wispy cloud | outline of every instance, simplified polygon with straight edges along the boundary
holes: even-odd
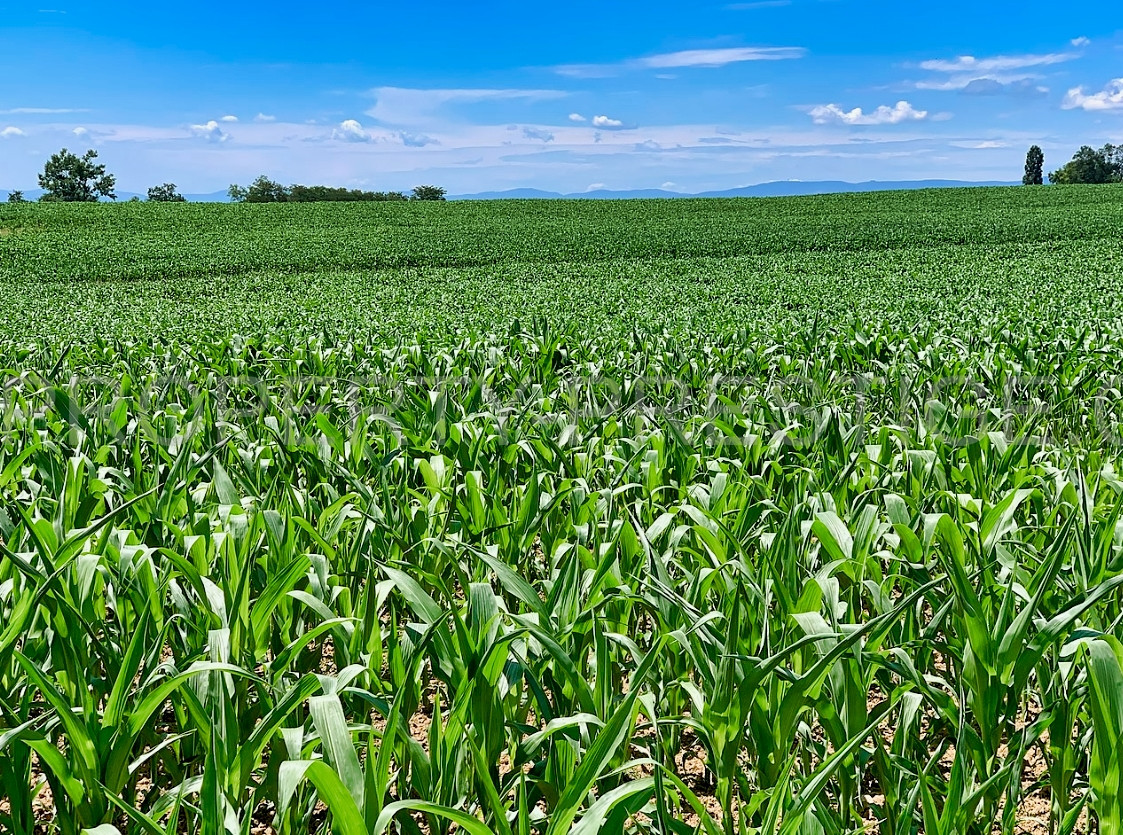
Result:
[[[377,103],[367,113],[382,123],[390,125],[414,125],[423,124],[436,120],[439,111],[448,106],[503,101],[535,102],[566,97],[565,91],[538,89],[423,89],[392,87],[380,87],[372,91]]]
[[[927,111],[915,109],[909,102],[902,100],[892,107],[883,105],[866,114],[861,107],[846,111],[836,104],[821,105],[811,108],[808,112],[816,124],[836,124],[869,126],[874,125],[890,125],[910,121],[925,120],[929,115]]]
[[[1109,82],[1105,88],[1097,93],[1085,94],[1083,87],[1079,87],[1069,90],[1062,105],[1063,109],[1082,109],[1088,111],[1100,111],[1123,110],[1123,78],[1118,78]]]
[[[217,120],[211,120],[206,123],[199,125],[191,125],[190,130],[193,135],[208,142],[217,143],[227,142],[230,139],[230,135],[222,130]]]
[[[561,75],[578,78],[596,78],[613,76],[622,72],[642,70],[692,68],[716,68],[738,63],[760,61],[792,60],[804,57],[808,51],[799,47],[733,47],[722,48],[685,50],[629,59],[614,63],[561,65],[553,68],[555,72]]]
[[[420,148],[432,145],[440,145],[441,143],[438,139],[424,134],[417,134],[400,131],[397,136],[401,143],[407,147],[414,148]]]
[[[259,113],[255,116],[254,121],[260,123],[267,123],[276,121],[276,116],[272,115],[268,115],[264,113]]]
[[[991,76],[956,76],[935,81],[922,81],[915,84],[916,89],[939,91],[952,91],[970,95],[1007,95],[1031,97],[1043,96],[1049,92],[1049,88],[1038,83],[1036,75],[1012,76],[999,74]]]
[[[920,64],[921,68],[929,71],[951,73],[991,73],[1054,65],[1082,57],[1077,53],[1061,53],[1005,55],[982,58],[966,55],[951,59],[937,59],[925,61]]]
[[[1050,88],[1039,83],[1041,75],[1025,70],[1040,69],[1081,58],[1080,52],[1055,52],[1038,54],[1004,55],[980,58],[964,55],[951,59],[934,59],[921,62],[920,68],[937,74],[936,77],[915,82],[912,86],[921,90],[960,92],[967,95],[1035,97],[1046,95]]]
[[[0,110],[0,114],[11,115],[56,115],[63,114],[84,113],[89,112],[89,109],[83,108],[56,108],[34,107],[18,107],[16,108],[6,109]]]
[[[998,140],[961,140],[950,142],[951,146],[953,147],[971,150],[983,150],[1002,149],[1010,147],[1009,143]]]
[[[237,123],[240,119],[235,115],[225,115],[220,118],[220,122],[229,123]]]
[[[525,139],[541,141],[547,143],[554,141],[554,133],[546,129],[533,127],[523,127],[522,133]]]
[[[21,129],[13,126],[10,126],[0,130],[0,138],[7,139],[17,137],[22,137],[26,135]]]
[[[756,0],[756,2],[740,2],[727,4],[724,9],[734,11],[744,11],[755,10],[765,8],[771,8],[789,6],[792,0]]]
[[[577,113],[570,113],[568,117],[569,121],[577,123],[583,123],[587,121],[586,117],[581,114]]]
[[[1080,48],[1088,46],[1091,44],[1091,40],[1086,37],[1082,36],[1072,39],[1070,42],[1071,45],[1075,47]]]

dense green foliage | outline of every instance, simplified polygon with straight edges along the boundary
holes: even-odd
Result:
[[[431,185],[416,186],[412,191],[410,199],[424,201],[444,201],[448,191],[442,187]]]
[[[147,200],[150,202],[164,202],[179,203],[186,202],[186,199],[178,192],[177,187],[174,183],[164,183],[158,186],[149,187],[147,194]]]
[[[43,173],[38,175],[39,187],[45,191],[40,200],[46,202],[70,203],[75,202],[95,202],[103,198],[116,199],[115,188],[115,177],[107,172],[105,165],[95,162],[98,156],[97,151],[89,149],[81,157],[63,148],[60,152],[53,154],[44,165]]]
[[[373,191],[366,191],[358,189],[348,189],[341,187],[317,186],[306,186],[295,184],[288,188],[286,201],[295,203],[308,202],[386,202],[403,201],[409,198],[403,193],[394,191],[389,192]]]
[[[1108,144],[1098,151],[1089,146],[1082,146],[1071,161],[1049,175],[1051,184],[1068,185],[1117,183],[1123,181],[1123,146]]]
[[[445,190],[432,186],[421,186],[409,196],[402,192],[394,191],[368,191],[319,185],[311,186],[296,184],[287,187],[261,174],[250,186],[230,185],[228,195],[234,203],[306,203],[329,202],[398,202],[412,199],[443,200]],[[418,189],[423,189],[424,196],[418,196]]]
[[[1045,159],[1043,151],[1038,145],[1032,145],[1027,153],[1026,161],[1022,183],[1025,185],[1042,185],[1044,182],[1044,177],[1043,168]]]
[[[248,833],[268,821],[277,833],[479,832],[842,833],[1013,833],[1035,803],[1055,831],[1122,832],[1123,484],[1119,468],[1123,365],[1123,188],[1056,187],[744,201],[351,205],[0,207],[0,361],[7,370],[0,444],[0,830],[29,834],[37,816],[49,832]],[[54,808],[37,815],[43,780]]]

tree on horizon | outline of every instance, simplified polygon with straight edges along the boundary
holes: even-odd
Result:
[[[1032,145],[1027,153],[1024,176],[1022,181],[1023,185],[1042,185],[1044,182],[1044,166],[1045,158],[1042,149],[1037,145]]]
[[[46,193],[39,199],[44,202],[95,202],[103,196],[115,201],[115,177],[107,173],[105,165],[94,162],[98,155],[97,151],[90,149],[80,157],[64,148],[59,152],[52,155],[45,165],[43,173],[38,176],[39,185]]]

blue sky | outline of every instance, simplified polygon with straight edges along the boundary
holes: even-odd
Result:
[[[46,156],[59,148],[96,148],[123,190],[138,191],[170,179],[186,192],[210,192],[264,173],[283,181],[394,189],[435,182],[456,193],[522,187],[567,191],[659,187],[690,192],[776,180],[1019,179],[1027,145],[1042,144],[1050,168],[1065,162],[1080,144],[1123,143],[1123,35],[1114,4],[1065,5],[1038,1],[905,3],[882,0],[766,0],[762,2],[573,0],[567,4],[415,2],[244,3],[203,0],[191,4],[36,0],[0,4],[0,188],[31,188]]]

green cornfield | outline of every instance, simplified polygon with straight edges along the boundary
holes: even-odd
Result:
[[[0,833],[174,835],[693,833],[712,835],[1123,833],[1123,186],[1054,187],[743,200],[252,205],[2,205],[0,222]]]

